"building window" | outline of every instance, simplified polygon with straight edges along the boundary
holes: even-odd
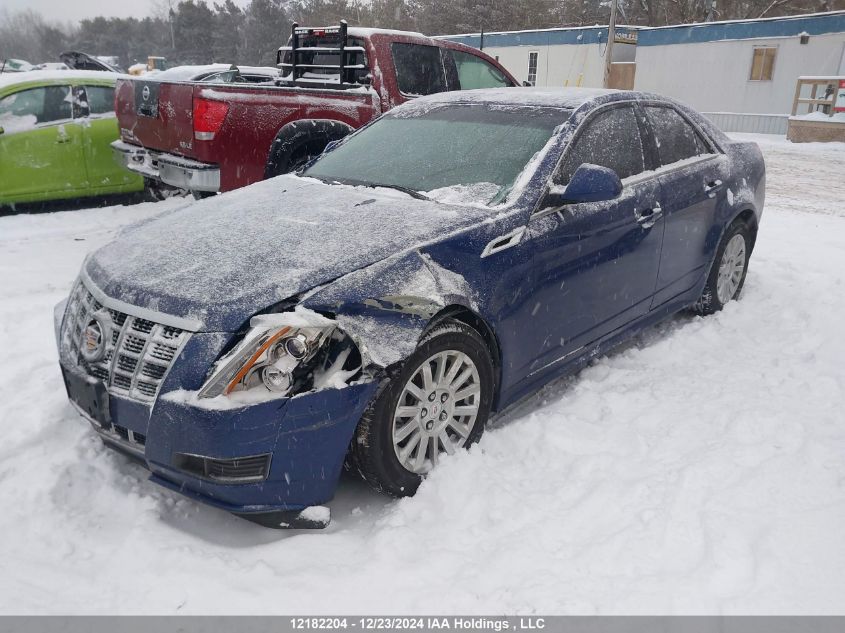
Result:
[[[771,81],[773,76],[773,70],[777,49],[774,47],[755,47],[754,50],[750,76],[750,80],[755,81]]]
[[[528,77],[527,81],[531,86],[535,86],[537,78],[538,54],[537,50],[529,52],[528,71]]]

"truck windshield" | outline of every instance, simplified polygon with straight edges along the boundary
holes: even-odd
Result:
[[[313,163],[303,174],[328,182],[400,188],[426,193],[429,197],[446,202],[478,202],[495,205],[503,200],[532,157],[546,145],[556,127],[568,120],[571,110],[550,107],[508,106],[488,104],[451,104],[429,109],[418,107],[389,114],[351,137]]]

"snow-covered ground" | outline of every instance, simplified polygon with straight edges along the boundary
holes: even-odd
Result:
[[[446,460],[411,499],[389,501],[347,477],[332,505],[333,521],[327,532],[273,532],[198,504],[147,482],[145,470],[105,448],[66,402],[54,349],[51,307],[65,295],[86,252],[109,239],[120,225],[161,211],[180,201],[0,218],[0,613],[483,613],[845,613],[845,145],[792,145],[776,137],[758,137],[768,164],[768,202],[742,300],[712,318],[678,316],[500,418],[471,452]]]

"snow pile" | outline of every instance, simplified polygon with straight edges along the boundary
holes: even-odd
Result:
[[[499,192],[500,187],[493,183],[484,182],[467,185],[461,184],[444,187],[426,192],[425,196],[446,204],[473,205],[485,205]]]
[[[791,116],[790,119],[795,120],[840,123],[845,123],[845,112],[837,112],[831,115],[820,111],[816,111],[805,114]]]
[[[680,315],[498,419],[473,451],[446,459],[414,498],[396,501],[379,496],[354,479],[345,480],[332,506],[332,526],[320,533],[271,532],[148,483],[145,470],[105,448],[65,401],[52,334],[51,309],[67,292],[86,251],[109,239],[118,225],[146,217],[178,202],[0,219],[0,347],[5,351],[0,378],[2,442],[0,446],[0,561],[0,613],[338,613],[786,613],[829,614],[845,612],[845,442],[842,316],[845,312],[845,145],[798,145],[766,140],[763,146],[769,168],[767,208],[742,300],[711,319]]]

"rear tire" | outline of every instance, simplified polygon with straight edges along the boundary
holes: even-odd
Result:
[[[487,344],[476,330],[461,322],[446,320],[433,326],[424,336],[417,348],[369,406],[358,425],[351,449],[352,463],[364,479],[375,489],[397,497],[413,495],[427,472],[434,467],[442,454],[466,448],[480,439],[491,410],[494,381],[493,365]]]
[[[693,306],[693,310],[700,315],[709,315],[722,310],[728,302],[739,297],[747,274],[752,242],[750,231],[746,223],[738,219],[730,225],[718,247],[707,281],[701,296]]]
[[[287,125],[278,134],[271,147],[265,171],[265,179],[296,171],[302,168],[313,158],[321,154],[329,143],[341,139],[351,132],[352,128],[339,122],[327,120],[315,121],[302,120]]]

